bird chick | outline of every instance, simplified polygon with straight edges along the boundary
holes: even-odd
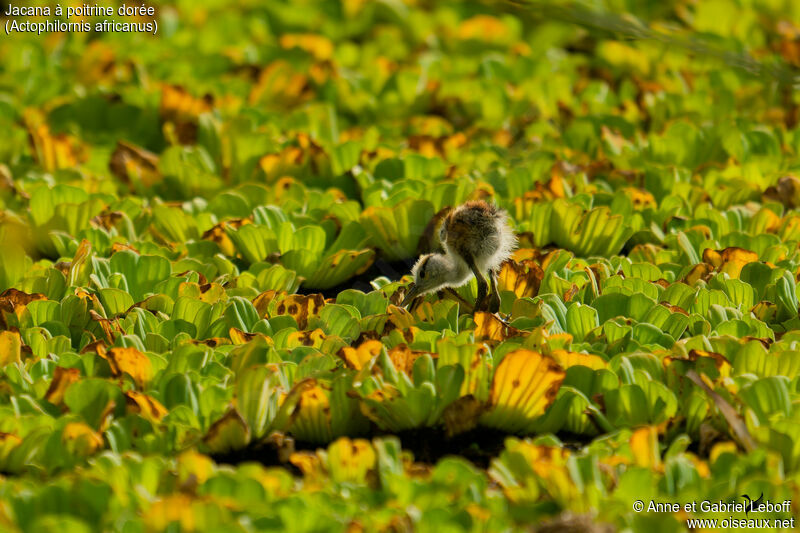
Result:
[[[466,284],[474,274],[478,284],[478,293],[475,305],[476,311],[485,309],[488,290],[484,275],[488,274],[491,286],[491,297],[487,308],[494,313],[499,309],[499,298],[496,287],[496,276],[501,264],[510,257],[516,245],[516,238],[508,223],[508,217],[506,211],[483,201],[470,201],[452,210],[443,220],[439,235],[444,253],[434,253],[421,256],[412,269],[414,280],[402,304],[406,306],[416,297],[449,287],[457,287]]]

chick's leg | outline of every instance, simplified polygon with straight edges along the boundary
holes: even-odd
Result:
[[[490,270],[489,273],[490,286],[491,294],[489,298],[488,305],[488,312],[495,313],[499,312],[500,306],[500,301],[499,294],[497,288],[497,274],[494,270]]]
[[[478,287],[478,291],[474,309],[476,311],[485,311],[485,303],[488,289],[486,281],[483,275],[475,264],[474,260],[470,257],[467,262],[476,279]]]

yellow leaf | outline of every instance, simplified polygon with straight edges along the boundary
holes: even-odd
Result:
[[[103,446],[103,440],[101,436],[85,423],[79,422],[73,422],[66,425],[63,430],[61,439],[64,447],[69,454],[75,457],[80,458],[86,457],[94,453]]]
[[[489,341],[500,342],[508,338],[522,335],[521,331],[502,322],[497,316],[492,313],[484,312],[476,312],[474,315],[475,326],[474,335],[476,342],[485,341]]]
[[[659,471],[663,469],[659,448],[658,429],[654,426],[646,426],[634,430],[630,440],[630,446],[634,459],[635,465],[646,467]]]
[[[22,439],[14,434],[4,432],[0,432],[0,468],[2,468],[7,457],[16,447],[22,443]]]
[[[489,15],[477,15],[461,22],[457,30],[458,39],[467,40],[473,39],[487,42],[502,42],[509,36],[510,30],[504,22],[497,18]]]
[[[280,38],[279,43],[284,49],[299,48],[309,53],[317,60],[326,60],[331,58],[333,51],[333,43],[327,38],[321,35],[315,34],[283,34]]]
[[[330,396],[330,389],[322,385],[315,380],[310,380],[310,386],[306,386],[302,392],[290,426],[290,432],[300,440],[312,442],[326,442],[332,438]]]
[[[427,352],[411,350],[405,343],[401,343],[389,350],[388,355],[394,366],[397,370],[404,372],[408,375],[411,376],[413,372],[413,367],[415,362],[419,357]]]
[[[201,485],[214,473],[214,462],[206,455],[202,454],[190,449],[183,452],[177,456],[177,467],[178,479],[181,485]]]
[[[34,111],[27,111],[24,118],[34,156],[38,164],[45,170],[49,172],[64,168],[74,167],[88,159],[88,148],[75,138],[64,134],[52,134],[49,127],[45,122],[42,115]]]
[[[499,291],[513,291],[518,298],[529,297],[534,297],[538,295],[540,285],[544,274],[539,264],[532,260],[523,260],[519,261],[515,259],[515,261],[507,261],[502,264],[497,279],[497,286]]]
[[[0,334],[0,368],[1,368],[8,364],[21,362],[22,343],[20,335],[17,331],[2,331]]]
[[[104,356],[108,362],[113,376],[120,377],[125,373],[129,374],[140,388],[143,388],[152,377],[153,373],[152,364],[149,358],[144,354],[135,348],[131,347],[121,348],[111,348]]]
[[[21,317],[28,304],[34,301],[43,300],[47,300],[46,296],[38,293],[30,294],[18,290],[14,288],[8,288],[0,296],[0,312],[13,312],[17,317]],[[5,325],[1,321],[0,326]]]
[[[153,531],[165,531],[169,525],[177,521],[180,525],[178,530],[188,532],[196,530],[195,510],[193,507],[193,500],[191,496],[187,494],[177,492],[166,496],[153,502],[143,514],[145,522],[148,526],[148,530]]]
[[[736,247],[728,247],[721,251],[717,251],[710,249],[705,249],[703,253],[703,261],[711,264],[721,272],[725,272],[732,278],[739,278],[742,268],[747,264],[758,261],[758,255],[754,252]]]
[[[527,349],[517,349],[507,354],[496,368],[491,385],[487,411],[480,419],[483,424],[512,432],[522,430],[543,413],[554,400],[566,373],[552,357]]]
[[[70,368],[56,367],[49,387],[45,395],[46,400],[55,405],[61,405],[63,401],[64,395],[69,386],[80,380],[80,370],[76,368]]]
[[[325,469],[320,458],[317,454],[310,452],[305,451],[301,452],[293,452],[290,457],[290,462],[302,472],[305,484],[310,484],[312,489],[320,488],[327,481],[327,477]],[[303,487],[308,490],[308,486]]]
[[[648,191],[632,187],[627,187],[621,190],[629,197],[633,204],[635,210],[639,210],[649,208],[655,208],[657,205],[654,196]]]
[[[338,439],[329,446],[327,456],[330,473],[333,480],[339,482],[348,482],[362,484],[366,482],[368,474],[376,467],[376,454],[369,441],[362,439],[351,439],[343,437]]]
[[[608,363],[601,357],[593,354],[589,354],[567,351],[562,349],[552,350],[550,355],[557,361],[562,368],[566,370],[571,367],[580,365],[588,367],[594,370],[600,369],[608,367]]]
[[[248,219],[233,219],[218,223],[210,229],[203,233],[202,239],[211,241],[217,243],[222,254],[228,257],[234,257],[236,253],[236,248],[232,241],[229,237],[225,228],[229,227],[237,229],[244,225],[253,223]]]
[[[125,392],[126,400],[126,409],[128,413],[139,413],[146,419],[153,423],[159,422],[168,412],[166,408],[159,402],[150,396],[131,390]]]
[[[245,332],[237,328],[231,327],[229,330],[229,336],[233,345],[242,345],[247,343],[259,334]],[[273,343],[272,339],[268,337],[264,338],[269,342],[267,343]]]
[[[162,121],[167,127],[165,131],[169,131],[176,137],[175,141],[185,144],[192,144],[196,141],[198,128],[197,121],[199,115],[212,111],[214,100],[210,94],[206,94],[201,98],[197,98],[192,95],[184,88],[176,85],[162,84],[161,98],[159,111]]]
[[[359,370],[369,361],[380,353],[383,345],[380,341],[368,339],[364,341],[355,348],[348,346],[341,349],[338,355],[344,360],[348,367]]]
[[[303,73],[298,71],[287,61],[279,59],[269,64],[261,71],[258,81],[253,86],[248,97],[249,104],[253,105],[263,102],[275,106],[292,106],[307,100],[313,96],[309,83],[309,78]]]

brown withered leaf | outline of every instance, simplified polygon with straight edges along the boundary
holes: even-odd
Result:
[[[207,94],[200,98],[193,96],[183,87],[176,85],[163,84],[162,87],[160,107],[159,108],[161,120],[176,137],[181,144],[192,144],[196,143],[198,126],[197,121],[199,115],[213,110],[214,100],[213,95]]]
[[[146,419],[153,423],[160,422],[163,417],[168,413],[167,409],[159,402],[154,398],[145,394],[132,390],[125,392],[126,402],[126,412],[140,414]]]
[[[446,430],[446,434],[448,438],[471,430],[475,428],[485,406],[471,394],[458,398],[458,399],[446,407],[442,414]]]
[[[108,320],[100,315],[92,309],[90,309],[89,314],[92,320],[98,323],[102,329],[108,343],[113,344],[116,338],[116,334],[124,334],[124,332],[119,324],[119,319]]]
[[[497,279],[497,287],[499,291],[512,291],[519,298],[537,296],[544,274],[542,269],[538,263],[532,259],[524,259],[520,261],[505,261],[501,266]]]
[[[45,395],[46,400],[55,405],[61,405],[63,402],[64,394],[71,384],[78,382],[81,378],[80,370],[76,368],[72,368],[56,367],[51,382]]]
[[[308,76],[296,70],[294,66],[286,60],[278,59],[267,65],[261,72],[256,83],[252,87],[248,99],[249,103],[253,105],[263,102],[273,106],[292,107],[313,97],[313,90]]]
[[[14,288],[8,288],[0,296],[0,330],[5,330],[9,329],[9,325],[15,323],[13,317],[6,317],[6,314],[14,314],[19,318],[30,302],[40,300],[47,300],[46,296],[38,293],[30,294],[18,290]]]
[[[155,154],[126,141],[119,140],[109,160],[109,169],[114,176],[124,183],[128,184],[131,191],[137,191],[133,183],[138,183],[145,187],[151,187],[163,179],[158,168],[159,157]]]
[[[213,453],[224,453],[243,448],[249,443],[251,434],[246,422],[235,408],[230,408],[221,418],[213,423],[206,434],[203,438],[203,442],[209,449]]]
[[[702,280],[706,281],[710,278],[714,271],[713,265],[708,263],[697,263],[682,280],[685,283],[690,286],[695,286],[698,281]]]
[[[511,337],[522,335],[523,332],[505,323],[495,315],[491,313],[481,311],[474,314],[475,327],[474,336],[476,342],[488,341],[497,343]]]

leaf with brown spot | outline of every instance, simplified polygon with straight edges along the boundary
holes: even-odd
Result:
[[[75,137],[64,134],[53,134],[41,113],[31,111],[24,114],[24,121],[33,155],[37,162],[45,171],[50,172],[61,169],[74,167],[88,160],[89,154],[88,147]]]
[[[708,263],[697,263],[682,280],[684,282],[690,286],[694,287],[700,279],[705,281],[709,279],[714,270],[713,265]]]
[[[229,335],[232,344],[237,345],[241,345],[246,344],[259,334],[253,333],[248,333],[232,326],[229,330]],[[269,337],[265,337],[269,343],[274,341]]]
[[[746,452],[751,453],[758,447],[757,444],[750,434],[747,426],[738,413],[730,404],[703,381],[702,376],[698,374],[695,370],[691,369],[686,373],[686,377],[705,391],[707,395],[711,398],[728,423],[734,437],[745,450]]]
[[[481,417],[481,424],[511,432],[525,431],[541,415],[554,400],[566,373],[553,358],[528,349],[517,349],[507,354],[497,367],[492,380],[487,410]]]
[[[73,457],[78,458],[88,457],[103,447],[103,439],[101,435],[93,430],[90,426],[82,422],[67,423],[62,432],[61,440],[65,451]]]
[[[378,340],[365,340],[355,347],[347,346],[341,349],[337,355],[344,360],[347,366],[356,370],[360,370],[374,357],[380,354],[383,344]]]
[[[368,474],[377,467],[377,456],[370,442],[364,439],[351,439],[347,437],[341,437],[331,444],[328,448],[327,458],[331,479],[336,482],[349,482],[361,485],[367,482]]]
[[[12,451],[23,442],[21,438],[14,434],[0,431],[0,468],[4,468],[6,461]]]
[[[495,343],[499,343],[508,338],[522,335],[523,332],[505,323],[492,313],[484,312],[476,312],[474,316],[475,327],[474,336],[476,342],[487,341]]]
[[[397,345],[388,351],[388,355],[393,364],[396,369],[405,373],[410,376],[413,374],[413,367],[416,360],[422,355],[429,352],[411,350],[405,342]]]
[[[442,416],[446,429],[446,433],[449,438],[461,433],[469,431],[475,428],[484,409],[484,404],[470,394],[459,398],[444,409]]]
[[[153,423],[158,423],[169,412],[162,404],[152,397],[133,390],[125,392],[126,402],[126,411],[129,413],[136,413],[141,414],[144,418]]]
[[[288,431],[299,440],[307,442],[329,442],[333,437],[331,421],[330,387],[316,380],[311,380],[302,390],[296,407],[292,415]]]
[[[81,379],[81,374],[79,369],[75,368],[56,367],[51,382],[45,395],[46,400],[55,405],[62,405],[65,393],[69,386],[77,382]]]
[[[778,310],[777,303],[766,301],[761,301],[752,308],[751,311],[756,318],[768,324],[774,321]]]
[[[47,297],[43,294],[37,293],[29,294],[14,288],[8,288],[0,294],[0,307],[7,307],[18,315],[21,313],[17,310],[20,308],[24,309],[28,304],[34,301],[47,300]]]
[[[298,325],[298,329],[303,330],[308,326],[308,318],[312,316],[317,316],[320,310],[324,305],[324,298],[322,294],[302,295],[292,294],[269,306],[273,309],[272,316],[279,315],[288,315],[293,317]]]
[[[212,337],[214,338],[202,339],[192,339],[190,342],[195,345],[202,345],[207,346],[213,348],[220,346],[228,345],[232,344],[231,340],[227,338],[223,337]]]
[[[134,380],[139,388],[143,388],[152,377],[153,373],[152,364],[148,356],[133,347],[117,348],[109,349],[104,358],[108,361],[113,377],[120,377],[124,374],[129,374]]]
[[[213,96],[207,94],[201,98],[195,97],[182,87],[177,85],[162,84],[161,98],[159,110],[162,122],[166,125],[171,125],[180,144],[194,144],[197,137],[197,120],[199,115],[212,111],[214,102]]]
[[[579,291],[579,289],[577,285],[576,284],[572,284],[570,288],[564,293],[563,298],[564,302],[571,302],[574,297],[576,296]]]
[[[244,448],[250,442],[250,431],[245,421],[235,408],[230,408],[222,417],[213,423],[206,434],[203,438],[203,442],[208,449],[213,453],[226,453]]]
[[[217,243],[222,254],[228,257],[234,257],[236,253],[236,248],[229,236],[225,228],[229,228],[237,229],[246,224],[252,224],[252,221],[248,219],[230,219],[232,220],[222,221],[203,233],[201,239],[208,240]]]
[[[315,453],[307,451],[301,451],[290,454],[289,462],[300,470],[304,477],[304,483],[310,486],[316,486],[321,487],[329,480],[320,457]]]
[[[497,286],[499,291],[513,291],[518,298],[537,296],[544,274],[542,269],[537,262],[531,259],[506,261],[501,266],[497,279]]]
[[[631,201],[635,210],[640,210],[650,208],[656,208],[657,204],[653,195],[649,191],[632,187],[627,187],[622,189],[625,194]]]
[[[286,342],[286,348],[291,349],[300,346],[306,346],[320,349],[327,337],[321,328],[317,328],[310,331],[298,331],[290,333]]]

